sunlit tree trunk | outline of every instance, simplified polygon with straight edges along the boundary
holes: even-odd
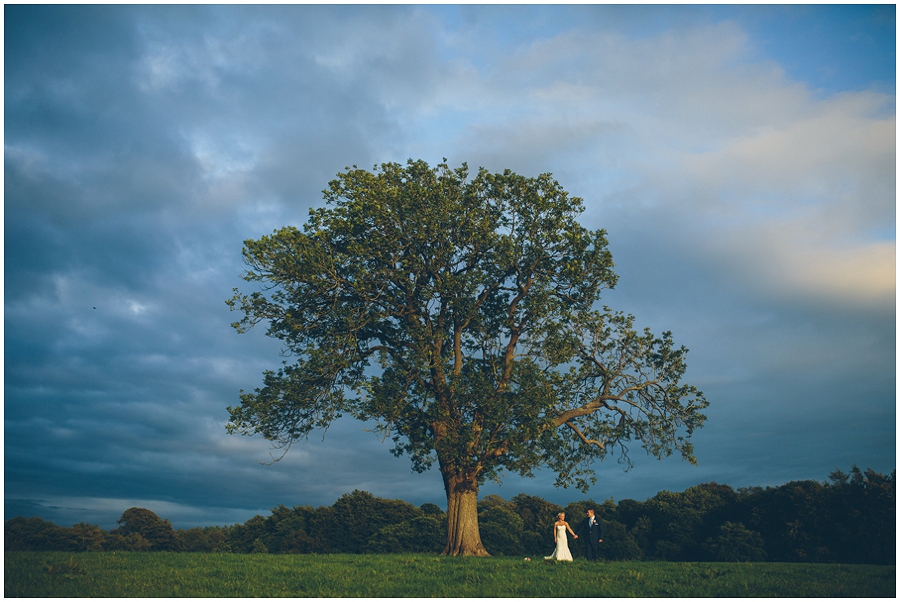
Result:
[[[448,532],[447,544],[442,554],[453,556],[489,556],[481,541],[478,524],[477,498],[478,486],[475,479],[462,477],[445,475],[444,479],[447,496],[448,508],[447,512],[448,522],[447,528]]]

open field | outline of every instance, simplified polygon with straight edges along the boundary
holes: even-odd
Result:
[[[503,558],[451,558],[428,555],[302,555],[105,552],[72,554],[55,552],[5,552],[5,597],[666,597],[895,597],[895,566],[764,563],[753,564],[634,562],[591,563],[585,562],[550,564],[539,559]]]

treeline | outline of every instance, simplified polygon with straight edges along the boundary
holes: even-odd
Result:
[[[715,483],[700,484],[679,493],[664,491],[643,502],[631,500],[596,502],[586,499],[563,507],[523,493],[508,501],[492,494],[478,502],[480,531],[484,545],[494,555],[548,556],[553,548],[552,525],[561,510],[575,530],[587,507],[593,507],[604,524],[603,556],[610,560],[837,562],[844,563],[895,564],[895,472],[885,475],[855,467],[848,474],[836,469],[826,482],[796,481],[777,487],[736,489]],[[332,507],[276,506],[268,516],[257,515],[245,523],[224,527],[202,527],[175,530],[169,521],[144,508],[128,508],[111,532],[83,522],[67,529],[38,518],[15,518],[5,522],[5,550],[99,551],[103,550],[318,554],[331,553],[441,553],[446,540],[446,515],[436,504],[418,506],[399,500],[382,499],[360,490],[343,495]],[[584,552],[574,541],[570,547],[577,558]]]

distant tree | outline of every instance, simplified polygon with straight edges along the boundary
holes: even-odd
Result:
[[[316,511],[310,506],[295,506],[291,508],[282,505],[272,509],[272,514],[267,520],[267,529],[270,534],[269,545],[269,551],[296,554],[318,553],[323,551],[327,548],[327,544],[316,540],[309,534],[310,520]]]
[[[862,523],[860,527],[861,539],[873,541],[874,545],[868,547],[860,558],[862,562],[885,564],[896,564],[896,470],[886,475],[867,469],[865,473],[864,499],[865,503]]]
[[[207,527],[203,529],[211,546],[211,552],[228,552],[232,551],[228,543],[228,538],[225,529],[216,526],[214,527]]]
[[[149,551],[153,548],[153,544],[141,535],[140,533],[134,532],[123,535],[114,530],[107,535],[104,547],[104,551],[133,551],[138,552]]]
[[[646,558],[652,557],[652,553],[654,548],[652,537],[652,523],[649,517],[642,515],[635,521],[633,526],[627,531],[641,551],[641,557]]]
[[[790,482],[775,488],[767,488],[754,494],[752,504],[754,508],[750,528],[760,533],[766,543],[768,560],[780,562],[820,562],[833,560],[829,544],[830,533],[828,527],[831,523],[827,518],[827,490],[825,485],[811,480]]]
[[[617,452],[627,462],[627,443],[637,441],[655,457],[678,454],[695,463],[690,435],[705,422],[706,399],[695,387],[682,384],[687,349],[675,347],[670,332],[658,336],[634,330],[634,317],[596,306],[602,291],[617,281],[604,230],[589,231],[576,222],[584,203],[568,194],[548,173],[531,179],[508,171],[494,174],[482,169],[471,180],[466,164],[455,170],[443,163],[433,169],[421,160],[405,165],[385,164],[371,172],[355,168],[338,175],[324,194],[330,207],[312,210],[303,231],[289,226],[261,239],[245,241],[246,280],[263,286],[248,296],[237,292],[228,304],[245,315],[235,326],[240,333],[261,322],[268,323],[268,335],[282,340],[293,363],[265,372],[262,388],[241,395],[241,406],[230,408],[229,432],[262,435],[284,449],[344,414],[376,422],[394,441],[394,454],[409,454],[414,469],[422,472],[437,462],[447,495],[448,537],[445,555],[487,555],[478,530],[477,497],[480,485],[508,470],[528,477],[536,467],[548,466],[558,474],[558,485],[574,484],[584,490],[594,481],[593,463]]]
[[[661,491],[640,506],[648,518],[652,529],[650,540],[654,542],[652,555],[664,560],[686,560],[699,558],[701,544],[715,533],[724,518],[728,516],[727,511],[734,506],[735,492],[729,487],[713,483],[690,487],[682,492]]]
[[[440,507],[435,504],[431,503],[426,503],[419,506],[425,515],[432,515],[439,516],[444,514]]]
[[[681,542],[675,542],[665,539],[657,539],[653,546],[653,557],[658,559],[667,561],[686,560],[689,558]]]
[[[331,551],[342,553],[363,553],[370,538],[385,526],[396,524],[422,515],[422,511],[417,507],[402,500],[390,500],[377,497],[368,492],[356,490],[342,496],[331,506],[330,523],[328,529]]]
[[[524,550],[521,540],[524,524],[520,516],[507,505],[503,505],[492,505],[486,508],[479,513],[481,536],[484,543],[491,548],[495,555],[516,556],[523,554]]]
[[[122,536],[127,536],[131,534],[137,534],[144,538],[150,545],[150,549],[156,551],[176,551],[180,549],[180,543],[170,522],[160,517],[148,509],[135,507],[126,510],[118,521],[119,526],[114,532]]]
[[[317,544],[320,548],[321,553],[329,553],[337,550],[332,550],[332,540],[339,539],[340,531],[337,523],[336,512],[332,507],[318,507],[313,514],[309,517],[307,530],[306,531]]]
[[[547,501],[542,498],[525,494],[518,494],[510,500],[509,507],[521,517],[523,522],[523,530],[520,536],[520,540],[525,553],[534,556],[548,554],[553,548],[553,525],[556,520],[557,514],[563,510],[561,506]]]
[[[324,544],[315,540],[302,529],[298,529],[284,536],[281,542],[280,551],[284,553],[298,554],[321,553],[326,549]]]
[[[306,525],[307,515],[311,508],[302,506],[291,508],[281,504],[271,509],[271,515],[266,518],[267,530],[272,531],[284,531],[289,532],[299,528],[303,528]]]
[[[828,540],[835,559],[842,562],[893,564],[896,560],[895,529],[896,524],[895,473],[884,475],[868,469],[864,472],[854,464],[849,475],[836,469],[830,476],[831,484],[825,486],[827,522],[830,526]]]
[[[446,519],[440,515],[432,514],[426,514],[395,524],[385,526],[370,538],[365,550],[374,553],[432,553],[437,554],[442,551],[446,540]]]
[[[251,553],[258,554],[256,553],[262,554],[266,554],[270,552],[264,542],[258,537],[253,543],[251,547]]]
[[[263,528],[264,540],[269,551],[273,553],[288,551],[288,547],[297,548],[297,547],[310,548],[310,542],[304,541],[308,536],[305,531],[308,523],[308,518],[312,511],[311,507],[304,507],[300,506],[292,508],[283,505],[279,505],[272,509],[272,514],[266,518]],[[297,553],[294,548],[293,553]]]
[[[4,547],[5,551],[38,551],[67,550],[69,537],[65,529],[38,517],[16,517],[5,522]]]
[[[834,468],[836,469],[829,474],[829,478],[834,486],[848,486],[850,479],[849,475],[838,468]]]
[[[78,551],[100,551],[104,549],[103,545],[106,539],[106,534],[99,526],[82,522],[73,526],[70,530],[71,536],[74,541]]]
[[[208,534],[205,530],[199,527],[195,527],[187,530],[177,530],[176,534],[180,542],[182,550],[188,552],[213,552],[213,546]]]
[[[538,496],[533,496],[525,494],[517,494],[509,502],[512,507],[523,520],[523,526],[527,530],[549,533],[552,538],[552,529],[558,514],[564,509],[557,504],[549,502]]]
[[[641,559],[643,555],[642,551],[640,547],[632,534],[628,532],[624,524],[616,520],[604,520],[603,525],[604,536],[600,551],[601,558],[609,560],[634,560]]]
[[[635,527],[639,519],[645,516],[644,503],[631,499],[623,499],[617,503],[617,518],[631,530]]]
[[[720,562],[761,562],[766,560],[767,555],[764,548],[765,544],[761,536],[758,532],[748,530],[742,523],[725,522],[720,527],[717,535],[706,540],[702,547],[708,560]]]
[[[479,512],[492,507],[502,507],[506,505],[508,501],[496,494],[490,494],[477,501],[477,508]]]
[[[268,525],[265,517],[261,515],[256,515],[244,523],[232,526],[228,534],[228,544],[231,551],[238,553],[251,553],[256,540],[268,537]]]

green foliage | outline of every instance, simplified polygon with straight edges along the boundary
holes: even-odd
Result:
[[[244,315],[234,326],[240,333],[259,323],[267,323],[267,334],[282,341],[292,362],[264,373],[262,387],[240,395],[241,405],[230,408],[229,433],[259,434],[285,449],[344,414],[377,422],[380,432],[392,438],[394,454],[410,456],[414,470],[423,471],[439,459],[448,494],[456,489],[448,484],[464,482],[467,491],[507,470],[527,475],[543,464],[557,471],[559,484],[586,488],[594,481],[592,462],[615,452],[627,461],[628,445],[635,440],[657,458],[675,453],[695,462],[689,438],[705,421],[706,400],[697,388],[683,384],[686,349],[675,346],[670,333],[637,332],[632,316],[606,308],[595,310],[602,291],[617,283],[604,230],[587,230],[577,222],[584,202],[568,194],[548,173],[530,179],[511,172],[491,173],[481,168],[473,178],[465,164],[457,169],[410,160],[405,167],[392,162],[368,171],[353,167],[338,175],[324,192],[327,207],[312,210],[303,228],[286,227],[244,244],[245,280],[261,288],[247,295],[236,291],[228,306]]]
[[[507,508],[505,504],[488,507],[479,512],[479,526],[482,540],[485,546],[491,550],[493,555],[521,556],[524,551],[521,541],[521,535],[524,528],[524,521],[514,510]]]
[[[436,504],[430,503],[426,503],[419,507],[425,515],[442,515],[443,511]]]
[[[402,553],[439,553],[443,550],[446,539],[446,516],[434,514],[429,514],[404,521],[400,523],[386,526],[373,535],[366,547],[366,552],[399,554]]]
[[[401,500],[390,500],[378,498],[367,492],[356,490],[349,494],[346,494],[337,500],[333,506],[326,529],[330,539],[330,551],[338,553],[363,553],[370,539],[383,528],[422,516],[422,510],[413,505]]]
[[[518,494],[511,499],[509,503],[512,510],[521,516],[523,521],[523,529],[520,540],[525,553],[530,556],[540,557],[551,553],[553,548],[553,526],[557,518],[558,513],[564,510],[559,505],[548,502],[539,497],[522,494]],[[577,557],[579,550],[579,546],[570,546],[573,556]]]
[[[208,527],[204,528],[197,527],[189,529],[176,531],[176,533],[180,541],[182,550],[188,552],[202,552],[229,551],[224,546],[226,537],[221,528],[215,527]]]
[[[799,561],[895,564],[895,476],[855,469],[845,478],[833,474],[831,483],[793,482],[775,488],[734,490],[726,485],[702,484],[680,493],[664,491],[644,502],[580,500],[561,507],[539,497],[520,494],[507,501],[496,495],[485,496],[478,504],[483,539],[497,555],[540,557],[553,550],[552,524],[563,509],[576,533],[588,507],[594,508],[604,524],[604,538],[600,554],[607,560],[727,561],[732,562]],[[416,507],[403,501],[382,499],[362,490],[344,495],[331,507],[276,506],[268,516],[257,515],[245,523],[226,527],[204,527],[177,531],[179,549],[192,552],[233,552],[245,554],[266,550],[271,554],[327,554],[336,548],[358,553],[440,552],[446,537],[447,516],[434,503]],[[154,544],[135,530],[123,535],[121,527],[109,533],[83,522],[66,529],[38,518],[15,518],[5,522],[5,551],[34,551],[85,552],[101,546],[104,551],[149,551]],[[127,512],[121,526],[137,529],[138,525],[168,523],[146,512]],[[581,541],[569,545],[576,559],[583,557]]]
[[[4,590],[5,597],[54,598],[403,598],[595,598],[599,596],[614,598],[782,598],[895,597],[896,573],[894,566],[758,563],[677,563],[639,562],[591,563],[579,559],[572,563],[547,564],[513,557],[487,558],[460,558],[431,555],[319,555],[131,553],[79,553],[77,573],[49,573],[46,564],[64,568],[73,558],[67,553],[39,552],[10,552],[5,555]]]
[[[126,535],[122,535],[114,531],[108,534],[104,546],[104,550],[109,551],[122,551],[143,552],[151,550],[153,544],[138,533],[130,533]]]
[[[262,539],[267,536],[266,529],[266,518],[260,515],[256,515],[243,524],[235,525],[229,530],[228,539],[231,550],[238,553],[248,553],[252,552],[254,542],[258,539]]]
[[[5,522],[5,532],[4,543],[6,551],[15,551],[32,550],[36,551],[63,550],[70,551],[70,538],[64,529],[37,517],[25,518],[19,516]]]
[[[600,548],[600,554],[602,559],[619,561],[622,560],[637,560],[643,558],[643,552],[632,534],[628,532],[624,524],[614,520],[604,520],[603,524],[604,536],[603,543]]]
[[[162,519],[150,510],[143,508],[130,508],[124,512],[118,523],[121,526],[112,533],[125,537],[136,535],[141,537],[149,543],[149,549],[153,551],[177,551],[181,549],[181,543],[177,537],[171,524],[168,520]],[[140,541],[133,538],[132,541]]]
[[[742,523],[725,522],[719,529],[719,534],[714,538],[710,538],[704,543],[703,547],[710,560],[721,562],[760,562],[766,560],[767,555],[764,548],[764,541],[758,532],[748,530]]]
[[[280,551],[284,553],[302,554],[315,553],[321,553],[324,549],[324,545],[318,542],[309,535],[303,529],[299,529],[294,531],[287,533],[281,541]]]
[[[700,551],[701,544],[712,536],[727,514],[727,510],[735,505],[736,495],[732,488],[714,483],[708,483],[692,487],[680,493],[662,491],[640,506],[640,512],[648,518],[643,527],[650,527],[650,533],[638,533],[645,540],[655,541],[648,556],[665,560],[688,560],[702,557]]]
[[[96,525],[93,525],[82,522],[75,525],[70,529],[71,538],[75,540],[78,551],[102,551],[106,538],[105,532]]]
[[[832,484],[810,481],[795,481],[776,488],[757,489],[746,492],[746,504],[754,509],[745,523],[752,529],[759,532],[765,541],[769,560],[779,561],[824,562],[832,561],[894,563],[896,559],[896,524],[895,471],[888,475],[883,475],[871,470],[862,471],[854,465],[849,476],[838,470],[831,474]]]
[[[268,549],[261,539],[257,538],[253,543],[251,549],[251,553],[256,554],[265,554],[270,553]]]

